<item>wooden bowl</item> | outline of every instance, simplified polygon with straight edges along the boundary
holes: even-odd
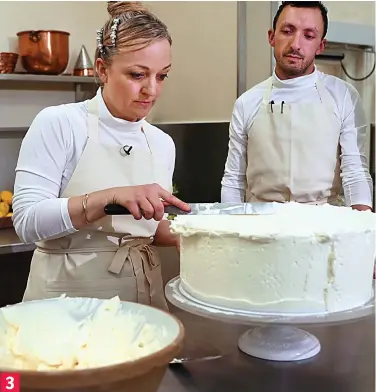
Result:
[[[5,369],[0,366],[0,372],[16,372],[20,374],[20,383],[22,391],[33,392],[53,391],[60,392],[101,392],[105,391],[112,392],[157,392],[169,362],[177,356],[180,352],[184,336],[184,328],[181,322],[169,313],[148,306],[130,302],[122,302],[123,309],[141,313],[145,317],[146,322],[160,327],[164,327],[167,333],[163,336],[163,347],[158,351],[150,355],[135,360],[109,366],[79,370],[30,371],[13,369]],[[34,306],[42,301],[31,301],[11,306]],[[58,301],[58,299],[48,299],[43,301]],[[82,300],[81,297],[74,300]],[[95,299],[94,301],[103,301]]]

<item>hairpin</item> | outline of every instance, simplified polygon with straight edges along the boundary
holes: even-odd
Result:
[[[119,18],[115,18],[113,21],[111,28],[110,38],[112,43],[112,47],[115,47],[116,43],[117,29],[120,22],[120,20]]]
[[[97,30],[97,47],[99,51],[102,55],[104,54],[103,37],[103,28]]]

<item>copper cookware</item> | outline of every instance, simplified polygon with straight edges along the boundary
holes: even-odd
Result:
[[[24,31],[17,33],[19,44],[19,52],[22,65],[28,73],[39,74],[48,74],[57,75],[62,73],[67,67],[69,59],[69,38],[70,34],[68,32],[53,30],[38,30],[36,31]]]
[[[7,52],[0,52],[0,74],[11,73],[13,73],[17,63],[18,58],[18,54],[17,53]]]

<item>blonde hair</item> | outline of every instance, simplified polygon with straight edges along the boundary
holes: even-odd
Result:
[[[125,49],[140,49],[158,40],[167,39],[170,44],[172,44],[172,40],[165,24],[161,21],[143,5],[139,2],[108,1],[107,4],[107,10],[110,15],[110,17],[101,30],[101,38],[102,50],[97,47],[95,54],[95,59],[102,58],[105,63],[109,65],[114,57],[121,51]],[[111,37],[111,28],[116,25],[115,29],[116,37],[114,46]]]

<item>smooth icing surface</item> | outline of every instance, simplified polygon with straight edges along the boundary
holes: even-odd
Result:
[[[354,211],[350,208],[325,205],[319,206],[294,203],[276,204],[276,213],[272,215],[249,215],[245,216],[233,215],[186,215],[175,218],[171,225],[172,232],[180,234],[181,238],[180,276],[183,288],[194,297],[210,304],[244,310],[283,313],[311,313],[332,312],[350,309],[362,305],[370,300],[374,294],[372,285],[375,254],[376,218],[374,213]]]

